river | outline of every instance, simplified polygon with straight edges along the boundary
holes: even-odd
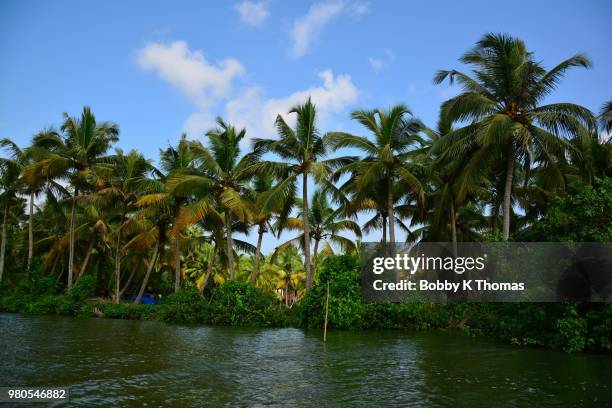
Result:
[[[567,354],[551,350],[518,348],[482,338],[471,338],[451,333],[405,332],[393,331],[329,332],[327,345],[323,345],[321,332],[307,332],[293,328],[261,329],[173,325],[157,322],[0,314],[0,386],[53,386],[70,388],[70,405],[107,406],[339,406],[532,406],[612,406],[612,355]]]

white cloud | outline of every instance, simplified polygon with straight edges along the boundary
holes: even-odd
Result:
[[[313,42],[317,40],[325,26],[330,23],[333,19],[342,14],[347,14],[357,19],[369,12],[369,2],[360,1],[350,2],[343,0],[329,0],[312,4],[307,13],[307,14],[295,20],[293,24],[291,33],[292,43],[291,53],[293,57],[298,58],[304,56],[309,50]]]
[[[229,95],[232,80],[245,72],[243,65],[238,60],[231,58],[219,61],[212,64],[207,61],[201,51],[191,51],[185,41],[176,41],[169,44],[161,43],[150,43],[138,52],[138,62],[142,69],[156,71],[159,76],[174,86],[200,108],[204,108]]]
[[[286,116],[290,108],[297,104],[304,103],[309,96],[316,106],[320,120],[324,122],[335,113],[339,113],[357,101],[359,92],[349,75],[334,75],[331,70],[326,70],[319,73],[319,76],[323,82],[321,85],[294,92],[286,97],[276,98],[266,98],[263,89],[257,86],[248,87],[239,97],[229,101],[226,106],[226,116],[228,120],[238,126],[247,128],[247,134],[251,137],[273,137],[275,133],[274,122],[278,114]]]
[[[171,84],[193,103],[196,110],[186,120],[182,129],[193,137],[200,136],[214,125],[214,117],[220,113],[231,123],[238,127],[247,127],[247,137],[273,137],[275,133],[274,122],[278,114],[286,115],[289,109],[296,104],[303,103],[310,97],[317,107],[320,120],[325,124],[326,120],[337,113],[342,113],[348,107],[357,101],[359,93],[349,74],[335,75],[330,69],[319,72],[321,84],[297,91],[283,97],[271,98],[267,97],[264,88],[255,84],[248,85],[238,92],[232,91],[234,80],[246,72],[240,61],[232,58],[211,64],[204,59],[202,51],[191,51],[185,41],[177,41],[168,45],[157,43],[149,44],[138,52],[138,63],[144,70],[155,70],[160,77]]]
[[[367,14],[370,10],[370,3],[368,2],[356,2],[351,4],[350,8],[353,13],[358,16],[365,14]]]
[[[369,59],[369,63],[371,67],[374,71],[376,73],[380,72],[382,68],[386,67],[394,61],[395,57],[394,53],[388,49],[384,49],[384,56],[379,58],[375,58],[371,57]]]
[[[375,72],[379,72],[382,68],[384,65],[384,61],[383,61],[380,59],[373,58],[369,58],[369,61],[370,65]]]
[[[293,57],[301,57],[307,53],[312,41],[316,39],[325,25],[342,12],[345,7],[344,1],[333,0],[326,2],[313,4],[306,15],[294,21],[292,32],[292,39],[293,43],[292,50]]]
[[[266,2],[252,2],[247,0],[240,3],[234,5],[234,9],[239,15],[242,22],[248,25],[255,26],[259,26],[263,24],[270,14],[268,10]]]

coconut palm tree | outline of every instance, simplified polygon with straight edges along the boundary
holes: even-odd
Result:
[[[311,238],[314,242],[313,255],[313,269],[316,270],[317,260],[319,253],[319,245],[323,245],[326,253],[333,254],[333,245],[337,246],[346,252],[352,252],[357,248],[354,239],[346,237],[341,233],[349,231],[353,233],[357,238],[361,238],[361,230],[357,222],[343,217],[343,213],[342,209],[333,209],[329,201],[327,193],[320,189],[314,191],[312,198],[308,220],[311,227],[309,231]],[[275,253],[283,252],[287,247],[293,245],[303,247],[305,239],[305,232],[302,214],[298,212],[298,217],[294,218],[288,218],[285,227],[287,229],[301,231],[300,235],[280,245],[276,248]]]
[[[386,214],[389,226],[389,238],[391,243],[395,242],[395,203],[398,198],[395,184],[400,184],[402,192],[411,192],[416,194],[418,203],[423,205],[424,193],[423,187],[417,177],[413,174],[414,168],[411,158],[414,154],[414,150],[420,145],[421,138],[418,134],[423,127],[419,120],[409,117],[411,113],[407,106],[399,104],[387,110],[378,109],[369,111],[361,110],[352,113],[352,118],[356,120],[372,133],[373,141],[366,137],[337,132],[333,136],[333,145],[335,149],[349,147],[361,150],[365,153],[365,157],[343,166],[338,173],[350,173],[355,180],[355,187],[359,190],[365,190],[377,185],[385,185],[386,197],[382,197],[387,207]]]
[[[137,202],[138,207],[152,207],[155,214],[160,217],[164,215],[170,217],[172,226],[169,231],[173,239],[174,259],[174,280],[175,292],[179,292],[181,285],[181,248],[180,243],[183,226],[179,225],[179,216],[186,201],[191,192],[187,191],[184,195],[177,194],[169,189],[168,184],[170,177],[182,177],[194,171],[195,159],[185,134],[182,134],[176,147],[171,146],[160,151],[160,171],[156,172],[157,179],[151,182],[147,192]]]
[[[100,180],[95,193],[83,197],[84,200],[89,200],[107,208],[115,220],[115,302],[119,303],[121,276],[121,260],[123,253],[123,240],[129,228],[135,229],[135,218],[126,216],[135,209],[135,205],[149,174],[153,171],[150,161],[146,160],[143,155],[132,149],[126,156],[121,149],[117,149],[115,155],[107,157],[97,169],[97,175]]]
[[[234,245],[232,235],[232,228],[234,224],[234,215],[241,223],[249,220],[252,209],[252,205],[248,198],[251,194],[248,183],[252,179],[254,172],[253,164],[257,162],[257,156],[252,154],[240,156],[240,144],[246,133],[244,129],[239,130],[223,121],[220,117],[216,119],[218,127],[205,133],[209,143],[208,148],[196,140],[190,143],[189,148],[194,157],[195,168],[190,174],[178,174],[170,176],[168,182],[169,189],[173,194],[192,198],[192,202],[183,208],[179,217],[178,223],[185,226],[193,224],[212,214],[218,217],[222,217],[225,227],[229,274],[230,280],[234,280],[235,269],[234,260]],[[216,209],[214,200],[222,206],[221,212]]]
[[[73,279],[75,244],[75,229],[76,207],[81,194],[91,189],[92,181],[95,177],[95,169],[99,164],[112,144],[117,141],[119,131],[116,125],[109,122],[98,123],[90,108],[85,106],[79,118],[71,117],[64,112],[64,121],[61,127],[62,135],[52,131],[39,134],[34,137],[33,146],[36,150],[36,154],[40,154],[42,158],[29,166],[25,171],[25,179],[36,179],[43,177],[49,180],[58,179],[66,179],[72,187],[71,208],[69,234],[68,287],[72,286]]]
[[[18,204],[18,194],[22,186],[20,182],[20,174],[21,168],[18,162],[8,159],[0,159],[0,207],[2,210],[2,223],[0,249],[0,283],[4,275],[5,258],[7,235],[7,225],[9,221],[9,212],[12,206]]]
[[[609,134],[612,130],[612,99],[603,104],[600,111],[599,117],[600,125],[601,129]]]
[[[462,122],[466,125],[447,134],[436,147],[438,153],[455,157],[467,157],[462,177],[463,182],[479,177],[501,158],[505,161],[503,195],[503,239],[507,241],[510,231],[511,196],[516,167],[522,166],[526,169],[545,163],[549,171],[556,173],[557,181],[561,184],[565,182],[559,164],[570,145],[562,136],[578,134],[583,128],[594,128],[594,118],[588,109],[572,103],[541,104],[544,98],[554,90],[568,69],[575,67],[590,67],[591,63],[585,55],[577,54],[549,70],[544,69],[527,49],[522,40],[506,35],[488,33],[472,49],[463,55],[460,61],[473,67],[473,76],[455,70],[439,71],[434,78],[434,83],[440,83],[448,78],[451,83],[458,81],[464,89],[460,94],[444,103],[442,109],[449,120]]]
[[[146,250],[152,248],[149,260],[145,260],[146,270],[137,295],[133,303],[139,304],[146,288],[151,274],[162,254],[164,246],[168,239],[167,232],[172,218],[167,208],[162,205],[156,206],[148,206],[142,208],[134,214],[134,218],[139,221],[140,231],[126,243],[125,248],[140,251],[146,254]],[[135,205],[139,205],[138,201]]]
[[[28,267],[33,256],[33,217],[34,199],[44,183],[44,180],[39,179],[33,180],[26,180],[21,176],[21,180],[26,193],[29,195],[29,208],[28,231]],[[18,145],[8,138],[0,139],[0,147],[9,152],[9,158],[0,158],[0,160],[9,160],[13,161],[14,165],[18,167],[21,174],[23,174],[23,170],[32,162],[32,157],[31,152],[26,149],[21,149]]]
[[[268,174],[263,174],[255,177],[252,184],[251,189],[254,195],[254,199],[252,217],[253,224],[257,226],[257,242],[253,262],[252,272],[249,279],[252,284],[256,284],[260,268],[261,250],[264,234],[268,232],[274,232],[273,219],[276,217],[281,225],[287,220],[288,216],[292,209],[295,202],[295,196],[286,197],[285,202],[276,202],[276,206],[272,209],[264,205],[267,200],[269,195],[274,193],[274,180],[272,176]]]
[[[328,153],[329,136],[321,135],[317,125],[316,107],[309,98],[305,104],[297,105],[290,109],[289,114],[296,114],[296,128],[291,128],[282,116],[278,115],[275,123],[280,139],[255,139],[253,143],[255,154],[259,155],[268,152],[274,153],[287,162],[274,162],[268,161],[262,162],[259,168],[273,174],[281,180],[262,206],[269,211],[277,202],[284,202],[290,197],[295,196],[297,179],[300,175],[302,179],[302,218],[304,234],[304,267],[306,275],[306,289],[310,288],[313,282],[310,247],[310,235],[308,192],[309,175],[313,175],[317,182],[331,189],[334,188],[330,181],[333,169],[347,163],[347,158],[328,159],[322,160]]]

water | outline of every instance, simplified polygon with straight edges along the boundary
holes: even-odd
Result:
[[[71,405],[106,406],[366,406],[540,406],[612,406],[612,355],[572,354],[540,349],[521,349],[480,338],[473,339],[455,334],[384,331],[356,332],[329,332],[327,345],[323,345],[321,332],[306,332],[296,329],[256,329],[180,326],[153,322],[0,314],[0,386],[70,386]]]

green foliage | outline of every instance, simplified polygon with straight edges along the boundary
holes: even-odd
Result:
[[[69,297],[75,300],[83,301],[94,296],[95,291],[96,287],[97,281],[96,277],[91,275],[84,275],[77,281],[76,285],[69,290]]]
[[[328,327],[334,329],[408,329],[412,330],[447,329],[466,312],[467,322],[459,327],[463,332],[473,335],[487,335],[513,344],[543,346],[571,352],[590,350],[612,351],[612,304],[546,303],[497,303],[445,304],[421,302],[392,303],[388,302],[364,303],[361,298],[359,261],[355,256],[343,255],[328,258],[322,263],[319,284],[309,291],[298,307],[296,325],[308,328],[323,328],[326,294],[328,281],[330,286],[329,314]]]
[[[170,295],[162,307],[160,318],[166,321],[178,323],[197,323],[238,326],[256,326],[260,327],[275,326],[284,326],[288,324],[286,307],[279,302],[272,294],[263,291],[247,283],[228,282],[222,285],[217,286],[211,290],[209,299],[204,298],[196,291],[179,293]]]
[[[343,329],[358,328],[365,312],[365,306],[361,301],[360,276],[358,257],[349,255],[343,255],[325,259],[321,267],[318,284],[309,291],[299,305],[297,314],[298,324],[303,327],[314,328],[323,328],[327,288],[328,282],[330,288],[329,327]]]
[[[595,303],[489,303],[469,304],[469,318],[466,327],[468,331],[474,330],[517,345],[534,345],[560,349],[569,352],[576,352],[588,350],[607,351],[612,350],[612,305]]]
[[[202,319],[206,312],[206,302],[198,292],[194,290],[189,291],[184,291],[169,295],[164,302],[163,307],[159,314],[160,319],[165,321],[179,323],[199,323]]]
[[[612,178],[595,179],[594,186],[586,185],[580,186],[575,194],[553,197],[542,219],[533,228],[534,239],[545,241],[594,242],[612,242]]]
[[[58,292],[59,288],[56,280],[52,277],[44,275],[42,269],[42,264],[39,258],[33,258],[31,262],[29,273],[29,277],[25,287],[21,289],[30,296],[37,296],[47,294],[54,294]]]
[[[353,255],[342,255],[326,258],[323,263],[319,277],[319,284],[310,290],[300,304],[297,313],[297,324],[302,327],[313,328],[322,328],[324,323],[325,306],[327,287],[329,281],[330,293],[328,324],[328,328],[339,329],[424,329],[446,327],[449,320],[449,309],[447,305],[424,302],[398,303],[383,302],[379,303],[363,303],[360,282],[360,265],[358,257]]]
[[[136,320],[157,320],[160,308],[158,305],[138,304],[139,305],[120,303],[120,304],[105,302],[106,303],[84,304],[79,311],[79,315],[84,316],[95,316],[94,310],[100,313],[104,318],[110,318]]]

